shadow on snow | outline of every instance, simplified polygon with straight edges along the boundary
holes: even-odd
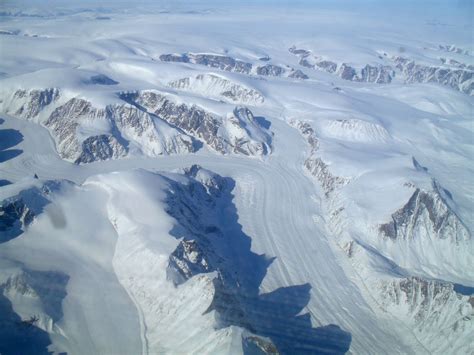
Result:
[[[221,327],[233,325],[243,327],[255,334],[270,338],[281,354],[316,354],[320,353],[343,354],[350,350],[351,334],[334,325],[313,328],[309,313],[302,313],[310,300],[311,284],[306,284],[280,288],[272,292],[260,294],[259,290],[268,268],[275,258],[259,255],[251,251],[251,238],[244,233],[238,221],[238,216],[232,194],[235,184],[234,180],[217,176],[223,188],[206,191],[206,187],[193,179],[188,185],[169,180],[172,192],[168,196],[167,200],[169,208],[167,212],[180,223],[170,233],[177,238],[183,238],[170,259],[170,268],[181,274],[179,278],[173,277],[177,284],[184,282],[195,274],[216,271],[218,276],[214,281],[216,292],[209,311],[216,310]],[[200,260],[204,259],[205,263],[192,263],[184,256],[184,250],[191,247]],[[191,274],[182,273],[172,257],[177,257],[187,263],[187,267]],[[193,166],[187,175],[193,178]],[[244,351],[246,348],[246,340],[242,339]]]
[[[4,355],[29,354],[41,355],[46,354],[53,354],[46,348],[52,344],[48,333],[37,326],[39,319],[36,315],[32,314],[24,320],[14,311],[11,301],[5,296],[12,291],[15,299],[23,297],[29,298],[31,297],[28,293],[24,294],[24,290],[20,287],[18,290],[18,285],[25,287],[36,295],[39,299],[43,307],[43,310],[55,323],[63,317],[62,306],[62,302],[67,294],[66,287],[70,277],[61,272],[47,271],[34,271],[23,267],[22,271],[19,275],[9,278],[5,283],[0,285],[0,353]]]
[[[8,149],[15,146],[23,141],[23,136],[18,130],[10,129],[0,129],[0,163],[7,161],[14,158],[22,153],[23,151],[19,149]],[[0,119],[0,125],[5,121],[2,119]]]

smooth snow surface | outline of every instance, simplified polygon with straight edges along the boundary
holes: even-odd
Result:
[[[0,354],[34,353],[103,354],[472,354],[474,333],[474,213],[474,129],[473,125],[474,49],[472,38],[472,6],[464,2],[409,3],[368,1],[275,2],[264,0],[255,3],[175,2],[67,2],[4,1],[0,6]]]

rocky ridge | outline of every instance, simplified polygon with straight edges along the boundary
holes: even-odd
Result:
[[[143,91],[141,92],[121,94],[123,99],[134,104],[184,132],[202,141],[214,150],[223,154],[236,153],[251,156],[262,156],[271,153],[271,137],[265,129],[258,124],[250,110],[244,107],[238,106],[234,109],[233,114],[226,117],[221,117],[206,111],[198,106],[175,102],[168,97],[156,91]]]
[[[328,164],[318,155],[319,141],[314,130],[308,122],[298,121],[292,121],[290,124],[299,130],[300,132],[306,140],[310,148],[308,156],[304,163],[304,166],[311,175],[316,178],[321,185],[327,198],[336,188],[346,185],[350,182],[350,178],[338,176],[332,173]]]
[[[309,154],[304,166],[314,175],[326,194],[325,204],[330,217],[328,225],[336,240],[337,245],[344,250],[352,266],[360,277],[359,282],[367,291],[367,298],[376,300],[372,306],[377,312],[388,313],[410,327],[417,340],[425,347],[428,352],[441,354],[455,349],[459,352],[465,351],[465,343],[456,341],[462,339],[474,330],[474,297],[457,292],[453,283],[439,281],[413,275],[408,269],[404,269],[397,264],[397,257],[390,254],[386,257],[384,247],[372,247],[348,232],[351,221],[347,216],[346,205],[339,195],[347,182],[342,178],[333,176],[325,164],[309,165],[319,159],[314,157],[318,150],[320,144],[313,128],[306,122],[294,121],[290,123],[299,130],[309,145]],[[436,245],[438,240],[447,240],[452,251],[470,241],[471,234],[451,207],[452,201],[449,193],[433,179],[430,190],[416,188],[407,203],[392,214],[392,221],[375,227],[376,231],[373,238],[384,238],[396,243],[406,243],[399,240],[416,240],[425,246],[425,253]],[[413,163],[417,170],[424,169],[414,158]],[[446,252],[452,253],[445,248]]]
[[[421,238],[424,236],[429,236],[440,239],[447,239],[456,245],[460,242],[470,240],[471,236],[470,232],[459,218],[450,207],[446,201],[450,198],[439,185],[435,180],[432,181],[432,191],[427,191],[417,188],[406,204],[401,208],[392,214],[392,221],[381,225],[379,230],[382,236],[394,240],[398,238],[406,239],[415,238]]]
[[[193,153],[200,148],[200,140],[217,152],[224,154],[242,154],[250,156],[261,156],[271,153],[271,137],[264,127],[260,126],[249,109],[237,106],[232,115],[225,117],[219,117],[193,105],[178,104],[159,92],[119,93],[119,97],[124,100],[123,104],[116,103],[98,107],[85,98],[75,97],[69,99],[61,96],[60,89],[34,89],[30,91],[20,90],[16,91],[9,100],[2,100],[3,111],[27,119],[39,120],[51,133],[56,143],[57,150],[62,158],[78,164],[103,160],[123,158],[131,154],[141,154],[152,157],[162,155]],[[221,82],[227,89],[221,94],[230,98],[259,102],[263,97],[256,91],[239,87],[229,82]],[[148,110],[152,105],[154,110]],[[161,106],[157,107],[158,101]]]
[[[58,188],[57,182],[53,181],[47,181],[39,186],[35,186],[22,191],[15,195],[0,201],[0,244],[21,235],[33,222],[36,216],[41,213],[46,205],[50,203],[49,197],[50,193]]]
[[[319,56],[312,55],[310,51],[303,49],[298,49],[295,47],[291,47],[289,51],[300,58],[299,63],[302,66],[312,69],[322,70],[331,74],[334,74],[345,80],[348,80],[358,82],[366,82],[382,84],[387,84],[391,82],[395,75],[395,73],[392,67],[385,65],[380,65],[376,66],[368,64],[363,68],[360,71],[346,63],[339,64]]]
[[[172,81],[167,85],[173,88],[193,92],[210,97],[214,97],[233,103],[253,105],[261,105],[264,101],[264,96],[258,91],[233,82],[223,77],[212,74],[200,74],[194,77],[188,77]]]
[[[185,53],[183,54],[164,54],[160,55],[159,59],[164,62],[188,63],[201,65],[226,71],[250,75],[251,74],[255,74],[261,76],[284,77],[285,76],[296,79],[308,79],[308,76],[301,71],[293,68],[287,67],[286,68],[275,64],[268,64],[256,66],[251,63],[236,59],[229,56],[213,54],[197,53],[199,54],[189,53]]]
[[[289,51],[300,58],[299,63],[300,65],[308,68],[320,70],[339,76],[341,79],[356,82],[365,82],[381,84],[390,84],[396,76],[403,79],[405,83],[434,83],[449,87],[469,95],[473,95],[474,89],[474,72],[472,67],[454,60],[449,60],[441,58],[442,63],[454,66],[454,68],[440,67],[421,64],[417,64],[414,60],[400,56],[386,57],[392,63],[389,65],[372,65],[368,64],[360,70],[346,63],[337,63],[319,56],[314,55],[308,50],[291,47]]]

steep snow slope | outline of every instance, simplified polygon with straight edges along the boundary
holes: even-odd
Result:
[[[472,47],[469,11],[452,13],[438,5],[412,9],[373,2],[343,7],[338,4],[250,5],[153,3],[133,4],[122,2],[103,5],[58,3],[58,7],[20,1],[5,4],[0,31],[0,263],[1,351],[38,349],[74,353],[176,353],[178,349],[190,353],[332,353],[377,354],[470,353],[473,334],[473,207]]]

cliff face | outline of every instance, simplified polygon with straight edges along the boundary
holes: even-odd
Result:
[[[435,279],[465,279],[471,262],[470,251],[472,244],[471,233],[454,211],[452,196],[433,179],[428,186],[418,187],[414,184],[404,184],[413,191],[406,202],[391,214],[391,221],[378,225],[366,225],[364,229],[353,229],[355,211],[351,208],[351,204],[364,207],[363,213],[370,211],[363,194],[357,195],[360,200],[345,197],[346,190],[363,177],[348,179],[331,174],[331,167],[324,163],[320,145],[325,143],[318,136],[318,132],[307,122],[296,121],[292,123],[307,141],[309,149],[304,165],[326,193],[324,203],[330,216],[328,224],[339,247],[344,250],[350,263],[359,277],[357,282],[367,291],[367,297],[374,299],[373,309],[385,317],[389,313],[412,331],[416,339],[427,352],[440,354],[466,351],[466,340],[474,329],[473,295],[460,293],[453,282],[439,281]],[[335,125],[348,129],[354,134],[347,135],[333,134],[337,139],[352,139],[358,126],[331,120],[330,124],[321,124],[327,137],[329,127],[331,134]],[[371,126],[375,144],[386,144],[390,138],[387,132]],[[416,171],[428,175],[428,170],[413,157],[412,164]],[[384,189],[375,191],[380,200],[386,199]],[[364,141],[368,142],[364,133]]]
[[[388,65],[370,65],[368,64],[360,70],[358,70],[352,66],[346,63],[337,63],[319,56],[312,55],[309,50],[302,49],[298,49],[295,47],[290,47],[289,52],[299,57],[299,64],[307,68],[321,70],[331,74],[334,74],[345,80],[357,82],[365,82],[381,84],[389,84],[395,76],[394,69]]]
[[[11,97],[1,97],[1,106],[4,112],[8,114],[26,119],[32,119],[39,115],[42,110],[48,106],[55,103],[60,97],[60,91],[56,88],[47,88],[43,89],[35,89],[27,90],[21,89],[14,92]]]
[[[442,191],[436,182],[433,182],[433,190],[428,192],[417,188],[406,204],[392,215],[392,221],[380,226],[380,231],[383,236],[395,240],[399,238],[404,239],[422,238],[429,236],[440,239],[447,239],[456,244],[461,241],[468,241],[471,237],[470,232],[448,205],[442,195]]]
[[[225,71],[243,74],[276,77],[288,77],[298,79],[308,79],[308,76],[300,70],[296,70],[293,68],[285,68],[279,65],[272,64],[256,65],[224,55],[195,53],[185,53],[183,54],[163,54],[159,57],[161,61],[166,62],[188,63],[200,65]],[[270,58],[265,58],[264,62],[270,60]]]
[[[173,102],[165,96],[153,91],[144,91],[135,94],[129,95],[126,99],[145,109],[159,118],[176,127],[190,135],[202,141],[214,150],[223,154],[233,153],[254,156],[260,156],[268,154],[271,150],[271,138],[268,132],[256,122],[250,110],[246,108],[238,107],[234,110],[233,115],[228,117],[220,117],[210,113],[194,105],[190,106]]]
[[[455,60],[448,60],[445,58],[441,58],[442,64],[447,64],[452,67],[426,65],[417,63],[412,59],[400,56],[387,57],[388,63],[375,65],[367,64],[360,69],[346,63],[338,63],[313,54],[309,50],[292,48],[289,51],[300,58],[299,63],[300,65],[308,68],[320,70],[336,75],[345,80],[357,82],[365,82],[381,84],[388,84],[392,82],[395,77],[400,78],[407,83],[434,83],[446,86],[469,95],[473,95],[474,89],[474,73],[472,65],[466,65]],[[461,53],[456,47],[448,46],[440,46],[440,49],[450,52]]]
[[[210,67],[215,68],[226,71],[230,71],[239,73],[250,74],[252,68],[252,64],[239,60],[233,58],[228,56],[207,54],[197,54],[187,53],[185,54],[164,54],[160,56],[160,61],[171,62],[177,62],[190,63],[197,64]]]
[[[48,181],[41,185],[32,187],[22,191],[15,195],[0,201],[0,244],[8,241],[21,235],[34,221],[37,215],[41,214],[45,206],[49,204],[49,194],[58,187],[57,183],[53,181]]]
[[[430,352],[438,353],[459,352],[465,345],[462,340],[473,331],[474,310],[472,304],[474,300],[473,296],[466,296],[456,292],[452,284],[434,281],[425,280],[415,277],[398,279],[380,284],[378,288],[378,297],[382,309],[394,315],[412,327],[416,336]]]
[[[258,91],[233,82],[225,78],[212,74],[200,74],[195,77],[189,77],[171,81],[168,85],[173,88],[188,91],[199,94],[206,97],[214,97],[228,102],[253,105],[258,105],[264,103],[264,96]]]
[[[305,167],[310,174],[315,177],[323,189],[327,198],[335,190],[349,183],[350,182],[350,178],[338,176],[331,172],[330,166],[319,156],[319,141],[314,130],[309,123],[299,121],[291,122],[301,133],[305,138],[310,148],[309,153],[304,163]]]
[[[9,99],[2,102],[4,111],[26,119],[38,119],[51,133],[56,143],[57,151],[62,158],[79,164],[97,161],[122,158],[132,154],[141,154],[152,157],[161,155],[182,154],[194,152],[199,148],[202,142],[221,154],[241,154],[251,156],[261,156],[271,153],[271,134],[257,123],[249,109],[238,106],[229,117],[220,117],[194,105],[180,104],[157,92],[145,91],[138,93],[120,93],[123,103],[115,103],[103,106],[97,106],[89,100],[75,97],[60,103],[60,91],[55,89],[25,91],[20,89]],[[263,102],[263,96],[255,90],[242,87],[215,76],[196,78],[201,82],[207,81],[212,88],[219,87],[219,95],[230,100],[257,103]],[[189,88],[189,81],[185,80],[172,83],[174,87]]]
[[[454,69],[443,67],[430,66],[418,64],[413,60],[404,57],[396,56],[393,59],[397,69],[401,71],[407,83],[435,83],[447,86],[472,96],[474,92],[474,71],[469,69]]]

